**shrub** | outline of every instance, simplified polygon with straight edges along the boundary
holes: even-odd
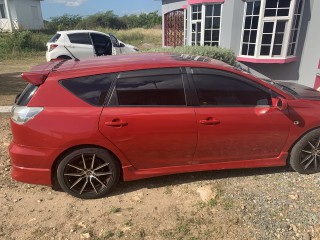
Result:
[[[65,15],[50,18],[50,21],[45,21],[45,28],[48,29],[56,31],[63,30],[71,30],[75,28],[82,20],[82,18],[80,15],[76,15],[64,14]]]
[[[236,66],[236,57],[233,51],[229,49],[213,46],[215,47],[207,46],[182,46],[184,47],[166,48],[159,48],[148,50],[148,52],[166,52],[184,54],[189,54],[193,55],[204,56],[222,61],[233,66]]]
[[[1,53],[12,54],[17,54],[22,52],[33,51],[41,51],[46,50],[46,46],[47,38],[45,35],[38,33],[34,33],[30,31],[15,31],[11,33],[5,33],[1,34],[0,41],[0,49]]]

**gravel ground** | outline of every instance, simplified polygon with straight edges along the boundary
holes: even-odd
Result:
[[[120,183],[109,197],[97,200],[82,200],[76,199],[62,192],[54,191],[49,187],[30,185],[13,181],[10,177],[10,163],[7,149],[11,138],[8,114],[1,113],[0,118],[0,202],[1,206],[0,217],[0,239],[182,239],[301,239],[305,240],[314,239],[320,239],[320,215],[317,204],[320,200],[320,174],[308,175],[300,175],[286,168],[275,168],[217,171],[175,175],[124,183]]]

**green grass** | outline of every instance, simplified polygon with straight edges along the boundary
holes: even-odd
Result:
[[[119,213],[121,210],[121,208],[119,207],[110,206],[109,211],[109,213]]]
[[[18,59],[31,57],[35,55],[43,54],[44,56],[46,49],[46,44],[54,34],[54,33],[45,30],[41,31],[16,31],[12,33],[6,33],[0,32],[0,60],[13,59]],[[114,34],[120,40],[125,43],[133,45],[143,50],[161,47],[162,32],[161,29],[146,29],[140,28],[125,30],[120,30],[101,28],[93,29],[101,32]]]

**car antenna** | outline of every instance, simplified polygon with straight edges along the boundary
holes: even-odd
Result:
[[[71,55],[74,59],[76,61],[81,61],[76,57],[75,57],[69,49],[65,46],[64,45],[65,48]]]

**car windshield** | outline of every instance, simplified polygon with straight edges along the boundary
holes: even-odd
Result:
[[[297,98],[299,97],[299,94],[297,92],[290,88],[278,82],[276,82],[272,80],[261,78],[260,79],[269,84],[283,91],[284,91],[289,94]]]

